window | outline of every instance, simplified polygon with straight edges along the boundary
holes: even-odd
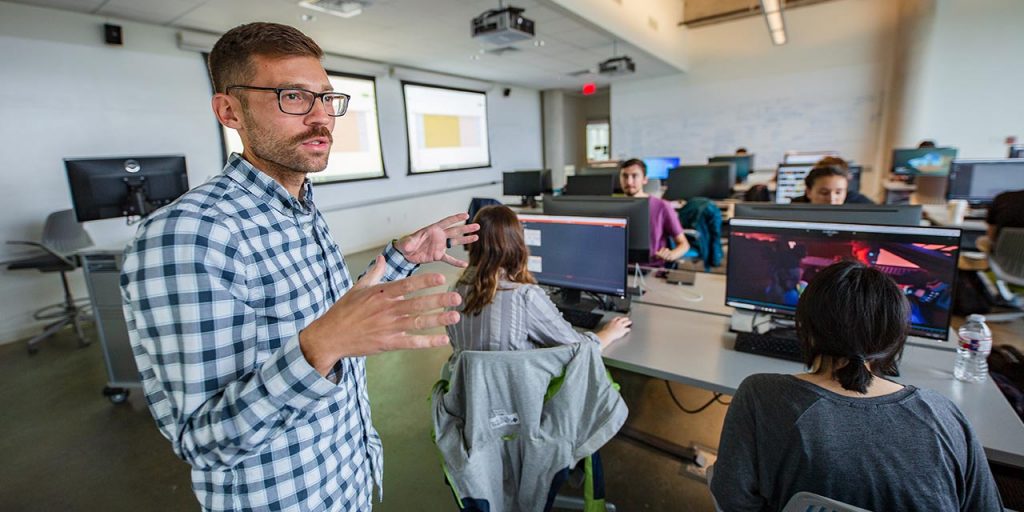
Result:
[[[316,184],[386,177],[382,157],[375,88],[375,83],[372,78],[328,72],[328,77],[335,91],[347,93],[351,96],[347,112],[344,116],[336,118],[333,133],[333,142],[327,168],[321,172],[309,174],[311,181]],[[226,153],[241,152],[243,147],[240,137],[235,130],[222,126]]]
[[[588,163],[601,162],[607,161],[611,159],[610,144],[610,123],[606,120],[588,121],[586,127],[586,155]]]
[[[486,167],[490,167],[486,94],[482,92],[455,89],[407,82],[403,82],[409,152],[410,174]]]

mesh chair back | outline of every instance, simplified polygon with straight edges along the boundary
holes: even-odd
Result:
[[[48,215],[43,230],[41,243],[61,255],[67,255],[93,245],[93,241],[82,225],[78,222],[73,210],[68,209],[54,212]]]
[[[998,278],[1014,284],[1024,285],[1024,228],[1000,228],[994,250],[990,258],[990,266]]]

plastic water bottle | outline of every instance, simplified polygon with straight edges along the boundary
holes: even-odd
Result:
[[[954,367],[954,377],[959,380],[967,382],[982,382],[986,380],[988,375],[988,369],[987,358],[991,351],[992,343],[992,334],[985,322],[985,316],[974,314],[967,317],[968,322],[961,326],[958,331],[958,342],[957,355]]]

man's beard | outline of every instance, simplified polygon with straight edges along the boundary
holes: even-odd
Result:
[[[330,145],[334,142],[330,130],[323,126],[312,129],[297,136],[287,139],[282,139],[259,125],[249,115],[244,115],[249,134],[249,140],[246,149],[259,159],[269,162],[279,167],[283,170],[305,174],[323,171],[327,165]],[[321,155],[305,155],[301,153],[300,145],[303,141],[319,137],[327,138],[328,151]]]

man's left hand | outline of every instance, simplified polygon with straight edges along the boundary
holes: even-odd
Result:
[[[409,262],[420,264],[441,261],[460,268],[468,266],[468,262],[452,257],[446,250],[456,245],[464,245],[477,241],[479,236],[472,234],[480,229],[479,224],[460,224],[470,217],[465,212],[447,217],[436,223],[430,225],[402,238],[395,242],[395,246]]]

